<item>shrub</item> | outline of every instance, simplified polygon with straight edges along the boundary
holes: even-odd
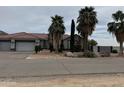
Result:
[[[117,53],[119,52],[115,49],[111,51],[113,52],[111,53]]]
[[[93,52],[87,51],[89,52],[84,52],[83,57],[94,58],[96,57],[96,54]]]
[[[36,54],[42,50],[41,46],[39,45],[40,46],[35,46],[35,52]]]
[[[35,52],[37,55],[39,48],[38,46],[35,46]]]

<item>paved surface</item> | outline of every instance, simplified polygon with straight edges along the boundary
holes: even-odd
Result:
[[[112,57],[104,58],[79,58],[61,59],[40,59],[30,60],[24,59],[28,56],[32,54],[30,53],[18,53],[0,52],[0,78],[5,78],[14,77],[12,78],[19,77],[33,77],[49,75],[54,75],[71,74],[79,74],[96,73],[111,73],[124,72],[124,58],[115,57],[117,58]]]

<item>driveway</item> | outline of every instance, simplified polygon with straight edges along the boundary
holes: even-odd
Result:
[[[38,77],[42,76],[57,75],[79,74],[104,73],[123,73],[124,71],[124,58],[118,57],[98,58],[78,58],[56,59],[49,58],[47,59],[36,59],[32,60],[28,59],[24,59],[28,56],[32,54],[31,53],[7,52],[6,53],[0,52],[0,78],[7,78],[24,77]]]
[[[1,52],[0,50],[0,59],[24,59],[28,56],[32,54],[32,52],[6,52],[8,51]]]

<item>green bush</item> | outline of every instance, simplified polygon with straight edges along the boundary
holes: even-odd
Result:
[[[84,52],[83,57],[93,58],[97,57],[95,53],[93,52],[87,51],[89,52]]]
[[[37,55],[39,48],[38,46],[35,46],[35,52]]]
[[[35,46],[35,52],[36,54],[42,50],[41,46]]]
[[[113,52],[111,53],[117,53],[119,52],[115,49],[111,51]]]

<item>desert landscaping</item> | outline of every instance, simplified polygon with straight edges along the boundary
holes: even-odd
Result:
[[[67,75],[63,76],[65,75],[56,76],[40,77],[36,77],[20,78],[8,78],[10,79],[4,78],[5,79],[1,78],[0,79],[0,86],[3,87],[124,87],[124,75],[123,73],[119,73],[117,74],[97,74],[81,75]]]

